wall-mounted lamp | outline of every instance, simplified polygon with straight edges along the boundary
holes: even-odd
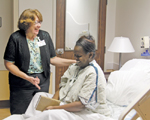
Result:
[[[121,53],[131,53],[135,51],[129,39],[130,38],[124,37],[115,37],[112,42],[108,50],[108,51],[113,52],[119,53],[119,70],[121,66]]]

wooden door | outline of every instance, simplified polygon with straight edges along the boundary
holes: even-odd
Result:
[[[98,39],[98,48],[96,52],[96,58],[95,58],[97,62],[101,67],[103,70],[104,68],[104,60],[105,44],[105,32],[106,16],[106,1],[108,0],[99,0],[99,18]],[[65,6],[66,2],[65,0],[57,0],[56,3],[56,49],[61,48],[65,49],[65,8],[66,10]],[[55,78],[56,79],[55,84],[55,91],[59,89],[59,87],[60,79],[63,74],[67,68],[68,67],[56,67]],[[65,58],[72,59],[74,58],[73,51],[64,51],[64,54],[60,55],[56,55],[59,57]]]

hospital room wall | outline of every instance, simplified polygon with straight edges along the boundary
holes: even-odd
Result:
[[[122,65],[127,61],[130,59],[136,58],[140,58],[147,59],[150,57],[142,57],[141,54],[142,53],[147,49],[143,48],[140,48],[141,44],[141,37],[146,36],[150,36],[150,10],[149,3],[150,5],[150,0],[143,0],[145,1],[139,0],[108,0],[107,10],[106,23],[106,37],[105,43],[106,47],[105,62],[105,70],[112,68],[113,69],[118,69],[119,58],[118,53],[116,53],[108,52],[107,50],[109,47],[114,37],[118,37],[122,36],[125,37],[129,37],[130,40],[135,50],[135,52],[133,53],[123,53],[122,56]]]
[[[2,26],[0,28],[0,100],[8,100],[9,98],[9,93],[8,76],[8,72],[5,68],[4,65],[3,56],[4,52],[9,36],[13,31],[13,10],[12,12],[13,7],[13,5],[12,7],[13,1],[11,0],[0,0],[0,16],[2,19]]]

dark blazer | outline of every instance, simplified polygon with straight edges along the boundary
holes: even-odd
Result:
[[[10,36],[10,37],[8,42],[6,48],[4,55],[4,59],[10,61],[15,61],[15,65],[22,71],[26,73],[28,73],[27,72],[29,68],[30,59],[30,55],[28,45],[26,38],[25,32],[23,30],[19,30],[15,32]],[[50,36],[48,32],[41,30],[40,30],[38,35],[37,35],[40,39],[41,40],[45,40],[46,44],[45,46],[40,47],[40,50],[42,65],[45,77],[48,78],[50,75],[50,58],[55,57],[56,55],[52,41]],[[22,79],[17,77],[10,73],[9,74],[9,81],[10,85],[17,86],[23,86],[25,87],[24,83],[22,83]]]

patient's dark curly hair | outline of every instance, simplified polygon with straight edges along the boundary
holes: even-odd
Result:
[[[93,52],[93,59],[95,56],[96,46],[95,45],[95,41],[93,37],[93,36],[90,35],[86,36],[84,35],[80,37],[76,43],[76,46],[81,46],[85,52],[86,54],[90,52]]]

